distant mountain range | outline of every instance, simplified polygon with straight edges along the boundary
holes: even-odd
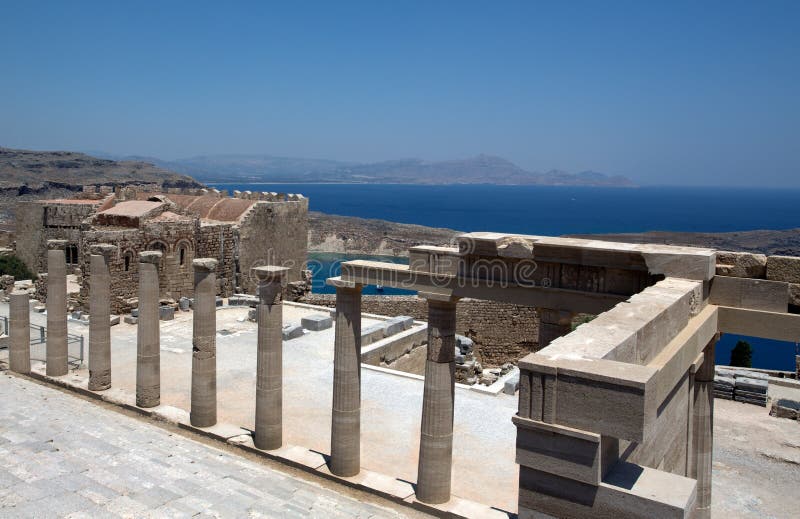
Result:
[[[156,183],[168,187],[200,187],[200,184],[188,176],[175,173],[147,162],[128,160],[121,161],[98,158],[81,153],[65,151],[40,151],[13,149],[0,147],[0,190],[21,190],[20,193],[54,187],[78,190],[84,185],[122,185],[140,183]]]
[[[482,154],[472,158],[434,162],[417,159],[403,159],[369,163],[360,163],[329,160],[281,157],[269,155],[232,154],[203,156],[167,161],[152,157],[136,156],[116,157],[93,153],[111,158],[153,163],[162,168],[189,175],[203,182],[233,182],[244,183],[267,182],[305,183],[316,182],[335,182],[425,184],[494,184],[517,185],[626,186],[634,186],[633,182],[624,176],[612,176],[590,171],[575,173],[553,170],[544,173],[528,171],[501,157]]]

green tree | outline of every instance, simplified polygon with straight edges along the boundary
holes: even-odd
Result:
[[[730,366],[752,368],[752,348],[748,341],[739,340],[736,344],[731,353]]]
[[[0,275],[9,275],[14,276],[15,280],[32,279],[36,277],[19,258],[13,255],[2,255],[0,258]]]

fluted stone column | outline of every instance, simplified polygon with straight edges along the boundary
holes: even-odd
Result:
[[[273,266],[263,266],[252,269],[257,278],[260,301],[257,310],[258,329],[257,340],[257,368],[255,426],[254,443],[257,448],[267,450],[280,448],[282,444],[282,287],[288,268]]]
[[[10,295],[9,328],[10,326],[9,366],[10,370],[18,373],[29,374],[31,369],[30,358],[30,313],[29,296],[26,292],[14,291]]]
[[[426,361],[416,497],[420,501],[432,504],[444,503],[450,499],[452,462],[455,361],[456,299],[441,300],[428,297],[428,355]]]
[[[194,279],[193,344],[190,422],[195,427],[209,427],[215,425],[217,421],[216,376],[216,283],[215,271],[217,260],[210,258],[193,259]]]
[[[140,407],[154,407],[160,405],[160,363],[159,274],[158,270],[162,257],[162,253],[158,251],[144,251],[139,254],[139,292],[138,307],[139,313],[137,325],[137,360],[136,405]]]
[[[714,399],[713,392],[715,347],[719,334],[704,348],[704,360],[694,377],[694,390],[692,434],[693,463],[690,467],[690,477],[697,480],[697,500],[695,518],[709,518],[711,514],[711,489],[712,467],[713,437],[713,415]]]
[[[46,372],[47,376],[59,376],[66,375],[68,371],[67,320],[66,265],[66,258],[65,254],[66,240],[48,240],[47,264],[48,274],[47,279],[48,283],[47,302]]]
[[[89,307],[90,315],[89,346],[89,376],[88,389],[94,391],[102,391],[111,387],[110,317],[110,279],[109,264],[116,247],[109,244],[98,244],[91,247],[90,266]]]
[[[345,477],[357,475],[360,470],[360,413],[361,403],[360,392],[361,336],[361,285],[336,279],[329,279],[327,283],[336,287],[336,320],[334,346],[334,366],[330,469],[332,473]]]
[[[547,346],[554,340],[562,336],[569,334],[572,330],[572,321],[574,314],[570,312],[543,308],[539,308],[538,311],[540,320],[539,325],[539,347],[542,348]]]

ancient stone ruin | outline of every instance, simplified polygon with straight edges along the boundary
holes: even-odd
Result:
[[[516,449],[519,517],[710,517],[714,390],[714,348],[721,332],[795,341],[800,335],[800,315],[790,312],[790,282],[718,274],[716,251],[709,249],[474,232],[458,237],[458,247],[415,247],[410,250],[410,265],[364,261],[344,262],[341,276],[327,281],[336,288],[336,300],[330,456],[327,467],[332,474],[352,482],[361,470],[362,286],[374,284],[414,290],[428,301],[427,343],[415,502],[437,507],[451,499],[455,396],[456,312],[461,297],[535,306],[542,317],[543,348],[520,359]],[[292,269],[259,265],[251,272],[259,286],[256,402],[254,439],[256,449],[281,449],[282,405],[281,341],[283,282]],[[217,394],[215,302],[218,261],[214,258],[194,258],[192,264],[194,304],[190,426],[208,429],[217,423]],[[163,276],[161,251],[139,252],[140,275],[139,354],[137,358],[137,407],[159,404],[157,284]],[[66,326],[62,285],[65,281],[63,241],[48,242],[48,318],[47,373],[54,380],[65,374],[62,350]],[[28,327],[27,297],[12,295],[11,370],[29,371],[29,342],[22,330]],[[96,374],[97,390],[107,389],[113,379],[106,356],[106,327],[92,327],[90,372]],[[104,301],[112,281],[104,274],[108,247],[89,249],[97,301]],[[572,316],[580,312],[598,316],[572,331]],[[800,258],[781,258],[781,273],[800,267]]]
[[[235,293],[254,293],[258,282],[250,273],[252,268],[261,265],[280,265],[287,267],[288,293],[294,298],[308,291],[309,281],[305,272],[308,199],[294,194],[235,192],[233,198],[218,190],[169,188],[166,193],[146,186],[88,189],[79,198],[20,202],[17,211],[16,254],[35,273],[48,271],[45,261],[48,240],[61,240],[68,271],[82,273],[83,280],[79,306],[89,310],[90,257],[93,246],[111,244],[116,248],[107,258],[107,268],[111,279],[110,292],[111,312],[120,313],[135,308],[139,271],[138,254],[143,251],[159,251],[163,254],[159,267],[159,299],[177,301],[183,297],[192,297],[194,290],[192,264],[194,258],[206,257],[217,259],[215,294],[225,297]]]

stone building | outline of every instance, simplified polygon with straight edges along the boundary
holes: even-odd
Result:
[[[88,188],[77,198],[23,202],[18,204],[16,253],[33,272],[45,272],[47,240],[59,239],[68,241],[65,252],[68,268],[83,274],[81,304],[85,306],[88,287],[88,263],[92,244],[108,243],[118,247],[110,263],[112,304],[113,312],[127,311],[135,302],[138,278],[138,252],[157,249],[163,253],[160,280],[161,299],[176,299],[193,296],[192,259],[201,257],[216,258],[217,295],[225,297],[238,292],[255,293],[256,283],[249,274],[252,268],[261,265],[280,265],[288,267],[289,295],[305,292],[307,283],[306,270],[308,200],[301,195],[269,193],[234,192],[232,198],[217,190],[169,189],[165,192],[153,187]]]

